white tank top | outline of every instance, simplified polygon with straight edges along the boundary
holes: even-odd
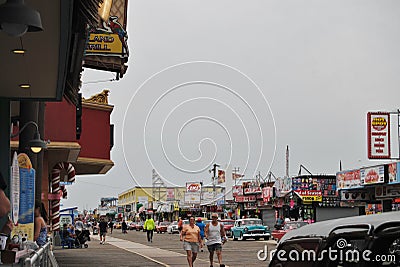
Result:
[[[217,226],[214,226],[210,221],[208,231],[208,235],[207,244],[205,245],[219,244],[217,243],[222,244],[221,236],[220,229],[221,231],[221,226],[219,222],[218,222]]]

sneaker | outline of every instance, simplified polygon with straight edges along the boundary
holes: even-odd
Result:
[[[225,264],[221,264],[220,267],[225,267]]]

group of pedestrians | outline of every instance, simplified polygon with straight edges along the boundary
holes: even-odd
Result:
[[[196,259],[200,248],[201,250],[205,244],[209,252],[210,267],[214,267],[213,266],[214,251],[217,255],[220,267],[226,267],[222,262],[222,246],[226,241],[225,232],[222,224],[218,220],[218,214],[214,213],[212,215],[212,221],[206,225],[202,221],[200,217],[195,225],[195,217],[190,217],[189,221],[189,225],[183,225],[180,232],[180,240],[183,241],[183,247],[187,254],[187,259],[189,267],[193,267],[193,264]],[[206,242],[203,245],[203,239]]]

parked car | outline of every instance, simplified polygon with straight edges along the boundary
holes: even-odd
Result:
[[[221,220],[222,225],[223,224],[226,236],[228,237],[232,237],[232,233],[231,228],[234,226],[235,220],[229,219],[225,219]]]
[[[116,222],[113,227],[115,228],[113,229],[121,229],[122,225],[121,226],[121,222]]]
[[[344,266],[370,267],[385,266],[400,266],[400,212],[395,211],[378,214],[350,217],[319,222],[312,224],[306,225],[296,230],[289,232],[282,237],[270,262],[269,267],[287,267],[296,266],[309,267],[319,266],[323,267]],[[293,256],[290,260],[287,260],[289,254]],[[295,259],[293,255],[300,255],[300,257]]]
[[[164,222],[160,222],[160,223],[156,225],[156,232],[159,233],[163,233],[167,232],[167,227],[172,223],[165,221]]]
[[[127,225],[128,230],[136,230],[136,222],[132,222],[128,224]]]
[[[278,241],[288,232],[292,230],[297,229],[308,224],[308,222],[300,221],[289,221],[291,222],[287,222],[284,224],[282,229],[276,229],[272,231],[272,238]]]
[[[233,240],[239,240],[241,241],[250,238],[255,238],[253,239],[258,240],[263,237],[265,241],[269,239],[271,235],[271,231],[270,231],[268,226],[266,226],[262,225],[262,221],[261,219],[253,218],[249,218],[245,219],[242,219],[236,220],[234,226],[231,228]]]
[[[175,233],[179,233],[178,227],[178,223],[177,221],[173,221],[170,225],[167,226],[167,233],[171,234]]]
[[[143,225],[145,224],[142,222],[138,222],[137,224],[136,222],[135,229],[137,231],[144,230]]]

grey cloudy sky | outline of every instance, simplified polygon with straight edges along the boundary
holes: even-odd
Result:
[[[255,0],[250,1],[129,1],[128,30],[130,54],[128,73],[118,82],[89,83],[113,78],[114,74],[86,69],[84,73],[82,91],[84,98],[105,90],[110,89],[109,102],[115,105],[111,120],[115,127],[115,145],[110,154],[115,165],[106,175],[78,176],[76,184],[69,186],[68,200],[63,201],[64,207],[75,206],[92,209],[97,206],[101,197],[115,196],[136,185],[151,185],[151,171],[154,166],[168,184],[184,184],[185,180],[210,182],[209,166],[215,162],[223,166],[230,163],[232,167],[239,167],[251,178],[258,170],[265,176],[270,169],[277,177],[285,174],[285,146],[290,146],[290,175],[296,175],[301,163],[314,173],[335,174],[341,159],[344,170],[381,162],[367,160],[366,115],[368,111],[396,111],[398,107],[400,72],[400,1],[361,0],[331,1],[324,0],[306,1]]]

